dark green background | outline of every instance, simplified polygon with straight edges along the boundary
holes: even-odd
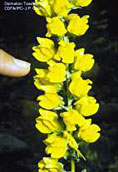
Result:
[[[34,68],[41,66],[32,56],[32,46],[37,45],[36,36],[44,36],[46,32],[45,23],[45,18],[37,16],[33,11],[29,11],[15,12],[11,11],[7,12],[2,8],[0,12],[0,47],[14,56],[28,61],[32,64],[32,69],[30,74],[26,77],[17,79],[0,76],[0,172],[37,172],[37,163],[44,154],[44,144],[41,142],[45,135],[39,133],[35,128],[35,119],[38,115],[38,107],[35,98],[41,93],[34,87],[33,82]],[[92,94],[97,98],[100,105],[100,109],[96,116],[93,117],[93,121],[101,126],[102,130],[102,135],[98,142],[90,145],[83,145],[82,151],[85,155],[88,161],[84,162],[83,159],[80,164],[77,164],[77,172],[82,169],[87,168],[87,172],[118,172],[118,98],[118,40],[117,9],[116,0],[109,1],[103,0],[95,0],[90,6],[79,11],[77,11],[79,15],[90,14],[90,28],[83,37],[78,37],[76,41],[78,47],[85,47],[87,52],[95,54],[96,63],[94,69],[86,75],[88,78],[92,79],[94,83],[93,85]],[[65,162],[67,170],[69,168],[69,164]],[[3,7],[3,3],[1,0],[1,7]]]

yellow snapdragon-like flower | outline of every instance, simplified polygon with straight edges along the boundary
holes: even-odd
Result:
[[[73,3],[74,5],[80,7],[78,6],[84,7],[88,6],[92,1],[93,0],[73,0]]]
[[[88,143],[92,143],[98,140],[100,136],[99,130],[100,131],[101,130],[99,126],[95,124],[92,124],[88,123],[90,124],[86,126],[86,125],[82,127],[80,127],[80,129],[78,133],[78,137],[79,137],[83,140]]]
[[[66,70],[66,66],[62,63],[57,63],[53,61],[49,61],[48,65],[49,63],[49,69],[48,67],[49,73],[48,71],[47,77],[51,83],[60,83],[64,81],[65,79]]]
[[[69,131],[75,131],[76,129],[76,127],[79,123],[79,126],[83,125],[84,121],[84,118],[79,114],[77,110],[71,109],[69,109],[69,111],[61,113],[61,115],[59,116],[63,117],[63,120],[66,125],[66,130]]]
[[[56,93],[46,93],[43,95],[41,95],[37,97],[37,100],[40,101],[39,104],[40,106],[46,109],[50,110],[54,108],[56,108],[63,103],[63,101],[61,97]]]
[[[89,91],[92,87],[90,84],[92,84],[92,81],[88,79],[84,80],[85,79],[81,79],[83,78],[81,77],[79,72],[75,72],[74,74],[73,72],[72,79],[72,80],[69,86],[69,89],[71,93],[79,97],[81,97],[87,95]]]
[[[84,54],[85,49],[83,48],[76,50],[75,55],[75,60],[74,67],[77,71],[78,70],[85,72],[91,70],[92,66],[93,68],[94,62],[93,55],[89,54]]]
[[[85,96],[85,97],[80,98],[80,100],[76,101],[75,104],[80,114],[84,116],[89,116],[93,115],[97,112],[99,108],[99,104],[97,102],[96,104],[96,99],[93,97],[89,96]]]
[[[39,171],[40,172],[64,172],[63,165],[63,164],[59,162],[57,161],[59,160],[48,157],[44,157],[43,160],[42,160],[38,163]]]
[[[47,18],[47,20],[48,24],[46,25],[47,27],[48,32],[47,32],[46,36],[49,37],[51,37],[51,35],[63,36],[67,31],[63,22],[64,21],[60,21],[62,20],[57,16],[52,18]]]
[[[42,69],[36,68],[35,70],[37,74],[37,75],[34,76],[34,85],[35,85],[37,89],[44,91],[46,93],[57,93],[62,87],[63,83],[57,83],[59,84],[55,83],[57,84],[50,83],[48,77],[47,79],[48,70],[44,69]]]
[[[73,42],[70,43],[65,41],[60,41],[59,44],[60,45],[58,49],[57,53],[54,58],[57,60],[61,60],[62,58],[62,62],[65,63],[69,64],[74,62],[74,57],[75,53],[74,49],[75,47],[75,43]]]
[[[67,0],[63,0],[63,3],[62,0],[54,0],[54,2],[52,6],[55,13],[60,16],[66,16],[71,8],[72,8],[73,5]]]
[[[57,136],[54,132],[54,134],[49,135],[47,139],[46,138],[44,142],[47,146],[45,150],[47,154],[51,154],[52,159],[53,158],[57,158],[58,159],[65,156],[66,155],[67,147],[67,140],[64,138],[60,136]]]
[[[54,14],[52,7],[50,3],[50,0],[35,0],[35,3],[33,5],[34,10],[36,13],[37,14],[41,16],[50,17]]]
[[[59,122],[58,121],[58,115],[54,112],[41,109],[39,111],[41,116],[39,116],[36,120],[36,127],[40,132],[45,133],[57,132],[61,130],[61,126]]]
[[[67,29],[69,33],[70,31],[70,33],[75,35],[80,36],[84,35],[88,29],[89,28],[88,21],[89,16],[87,15],[86,15],[82,17],[81,17],[76,14],[71,14],[68,16],[69,22]]]
[[[45,85],[49,85],[50,84],[47,78],[46,77],[48,72],[49,71],[45,69],[35,68],[36,74],[34,77],[34,85],[35,85],[37,89],[45,91],[45,90],[42,89],[42,86]]]
[[[33,47],[33,50],[36,51],[32,54],[36,59],[37,60],[41,62],[46,62],[51,59],[52,59],[55,53],[54,44],[55,43],[51,40],[46,38],[37,37],[37,39],[40,45],[36,46]]]

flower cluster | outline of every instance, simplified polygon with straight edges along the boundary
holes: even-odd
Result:
[[[88,143],[92,143],[98,140],[100,136],[100,128],[97,124],[92,124],[92,120],[90,117],[96,113],[99,109],[99,105],[94,97],[90,96],[90,91],[92,87],[92,81],[88,79],[83,79],[83,73],[91,70],[95,62],[92,54],[86,53],[84,48],[78,48],[74,42],[70,42],[69,38],[74,36],[81,36],[85,34],[89,28],[88,21],[89,16],[87,15],[81,17],[77,14],[71,13],[70,15],[69,12],[74,9],[88,6],[92,0],[39,0],[35,0],[34,7],[35,12],[39,15],[46,17],[47,25],[46,24],[47,29],[46,38],[37,37],[38,45],[33,47],[33,54],[34,58],[40,62],[45,63],[47,67],[43,69],[41,68],[35,68],[36,74],[34,77],[34,83],[37,89],[41,90],[42,94],[37,97],[37,102],[38,100],[40,106],[39,111],[40,116],[36,120],[36,128],[42,133],[47,134],[47,138],[44,140],[45,146],[46,144],[45,152],[51,156],[49,157],[44,157],[39,163],[39,172],[64,172],[63,165],[58,159],[71,157],[72,160],[77,159],[83,156],[79,149],[80,145],[79,143],[83,141]],[[52,40],[54,36],[56,41]]]

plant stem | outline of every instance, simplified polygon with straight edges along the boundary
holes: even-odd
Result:
[[[75,172],[75,162],[72,158],[71,163],[71,172]]]

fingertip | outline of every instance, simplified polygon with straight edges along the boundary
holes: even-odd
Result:
[[[14,58],[14,57],[7,53],[3,50],[0,49],[0,74],[7,76],[14,77],[22,77],[26,75],[30,72],[31,64],[25,61]]]
[[[13,57],[13,62],[15,66],[17,69],[17,76],[15,77],[21,77],[26,75],[29,74],[31,68],[31,64],[28,62],[14,58]]]

